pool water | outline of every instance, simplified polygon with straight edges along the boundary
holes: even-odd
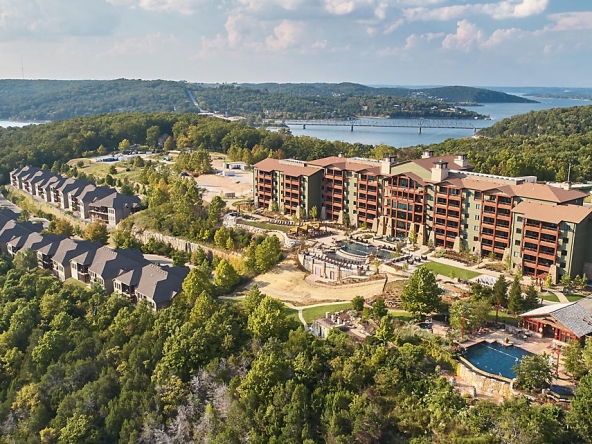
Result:
[[[479,369],[495,375],[499,375],[511,379],[517,377],[511,367],[518,364],[523,357],[531,355],[531,353],[516,346],[505,347],[498,342],[482,342],[467,348],[467,352],[464,356],[469,362]]]
[[[347,253],[359,256],[367,257],[372,253],[376,254],[379,258],[384,259],[388,259],[392,258],[392,254],[390,252],[382,250],[378,250],[376,246],[361,244],[356,242],[346,241],[341,243],[341,249]]]

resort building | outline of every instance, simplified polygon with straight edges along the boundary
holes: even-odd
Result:
[[[71,211],[75,215],[86,221],[94,221],[98,220],[114,228],[123,219],[140,209],[140,198],[136,196],[127,196],[119,193],[113,188],[95,185],[87,181],[63,177],[41,169],[32,167],[25,167],[10,172],[10,181],[12,186],[31,195],[56,206],[65,211]]]
[[[46,269],[62,281],[72,278],[88,285],[98,284],[108,293],[115,291],[128,297],[134,304],[143,299],[156,310],[169,306],[174,298],[182,291],[182,284],[189,271],[188,267],[161,267],[153,264],[144,257],[140,250],[120,249],[113,250],[98,243],[87,241],[77,241],[53,234],[41,234],[41,225],[17,221],[18,214],[6,209],[0,209],[0,252],[9,254],[13,257],[20,251],[29,249],[37,255],[39,268]]]
[[[592,279],[592,249],[584,248],[592,239],[592,208],[582,206],[586,193],[571,189],[569,184],[550,185],[537,183],[536,176],[508,177],[473,172],[465,153],[454,156],[435,156],[433,151],[425,150],[420,159],[397,163],[393,155],[382,160],[347,158],[341,155],[306,162],[302,161],[267,159],[254,165],[254,203],[259,208],[275,209],[288,215],[308,215],[314,206],[320,219],[358,226],[366,226],[378,234],[392,238],[406,238],[411,230],[416,232],[419,244],[470,252],[481,256],[507,260],[525,275],[543,279],[550,274],[556,283],[564,273],[573,277],[582,273]]]
[[[592,334],[592,300],[587,298],[577,302],[575,302],[547,305],[519,315],[523,320],[523,327],[533,332],[538,336],[542,338],[551,338],[558,342],[567,343],[570,339],[580,341]]]

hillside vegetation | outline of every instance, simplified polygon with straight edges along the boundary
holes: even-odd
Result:
[[[150,81],[126,79],[109,80],[0,80],[0,119],[52,121],[75,117],[106,113],[137,112],[199,112],[188,95],[193,92],[199,95],[202,108],[210,112],[218,111],[245,117],[251,122],[266,118],[306,118],[349,117],[357,115],[395,117],[475,117],[476,113],[460,109],[455,112],[449,111],[450,104],[527,101],[522,98],[494,91],[465,87],[447,87],[431,89],[375,88],[352,83],[332,84],[275,84],[209,85],[159,80]]]

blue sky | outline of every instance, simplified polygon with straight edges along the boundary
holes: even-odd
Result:
[[[349,81],[367,84],[395,84],[399,85],[446,84],[506,86],[592,86],[589,73],[592,69],[592,1],[587,0],[5,0],[0,0],[0,78],[21,78],[21,58],[26,78],[85,79],[137,78],[150,79],[160,78],[201,82],[334,82]]]

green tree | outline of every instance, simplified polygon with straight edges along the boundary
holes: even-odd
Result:
[[[107,148],[103,145],[102,144],[98,147],[97,152],[100,156],[104,156],[104,155],[108,154],[108,152]]]
[[[173,137],[169,137],[165,140],[164,147],[164,151],[168,152],[176,149],[176,145],[175,140]]]
[[[68,220],[64,218],[58,218],[53,226],[52,230],[55,234],[66,237],[71,237],[74,232],[74,228],[72,224]]]
[[[16,253],[13,260],[13,264],[17,270],[28,271],[35,269],[38,265],[38,261],[36,253],[30,249],[26,248],[28,249],[21,250]]]
[[[83,237],[88,240],[95,242],[99,242],[104,245],[108,244],[109,234],[106,225],[97,220],[86,227]]]
[[[585,362],[582,348],[579,341],[569,340],[567,344],[562,347],[561,352],[563,359],[563,363],[565,371],[570,374],[576,379],[580,379],[588,373],[588,369]]]
[[[582,378],[575,392],[574,398],[571,403],[567,419],[568,424],[587,442],[592,442],[591,438],[592,436],[592,372]]]
[[[282,252],[280,242],[277,236],[273,235],[268,235],[262,243],[257,246],[255,251],[256,265],[256,270],[261,273],[263,273],[269,270],[280,260]]]
[[[124,151],[129,151],[131,148],[131,144],[129,140],[128,139],[124,139],[119,143],[118,148],[119,150],[123,152]]]
[[[254,311],[258,306],[266,295],[261,292],[257,284],[254,284],[249,290],[243,302],[243,308],[245,312],[249,315],[254,312]]]
[[[394,327],[392,322],[388,316],[384,316],[380,319],[380,323],[378,328],[376,331],[375,335],[377,339],[384,343],[391,342],[394,338],[395,334],[394,333]]]
[[[215,196],[210,203],[208,207],[208,222],[214,225],[218,224],[221,219],[222,212],[226,206],[226,202],[219,196]]]
[[[553,279],[551,274],[549,273],[545,279],[545,285],[547,288],[551,288],[553,285]]]
[[[352,300],[352,308],[358,312],[362,312],[363,308],[364,308],[365,300],[362,296],[356,295]]]
[[[548,388],[553,378],[553,372],[548,360],[548,356],[544,354],[542,355],[534,355],[524,356],[518,364],[512,367],[516,375],[515,384],[516,387],[530,392],[539,391],[544,388]]]
[[[211,294],[213,287],[208,276],[204,272],[197,268],[192,268],[189,273],[183,282],[182,286],[183,292],[187,297],[190,301],[194,301],[203,291],[207,294]]]
[[[113,243],[116,248],[131,249],[139,249],[142,245],[134,238],[129,230],[119,229],[121,230],[114,230],[111,234],[111,239]]]
[[[387,315],[388,314],[388,310],[386,306],[386,304],[383,298],[378,298],[373,302],[372,306],[372,310],[373,316],[377,318],[377,319],[381,319]]]
[[[569,289],[570,288],[572,284],[572,280],[568,273],[566,273],[562,275],[560,279],[560,283],[565,289]]]
[[[401,297],[401,304],[403,309],[417,316],[421,316],[437,310],[441,307],[441,296],[443,291],[438,285],[435,276],[430,270],[425,267],[418,267],[411,276],[408,283],[404,288]]]
[[[463,318],[464,318],[465,330],[471,331],[477,328],[484,326],[487,322],[488,315],[491,307],[488,301],[483,299],[479,300],[461,299],[454,302],[449,309],[449,313],[450,323],[452,327],[458,330],[462,330]]]
[[[112,187],[115,183],[115,181],[111,174],[107,174],[105,178],[105,184]]]
[[[509,311],[513,313],[518,314],[523,312],[523,303],[522,292],[521,287],[520,280],[517,275],[514,279],[509,292],[508,303],[508,307]]]
[[[508,301],[507,294],[508,286],[505,277],[501,273],[493,287],[493,296],[494,302],[498,303],[506,308],[508,305]]]
[[[411,228],[409,229],[408,236],[409,241],[413,246],[417,243],[418,235],[415,229],[415,228],[414,224],[411,224]]]
[[[114,165],[110,165],[108,172],[110,175],[114,175],[117,174],[117,170],[115,166]]]
[[[534,283],[531,283],[527,289],[526,295],[523,301],[523,311],[529,311],[534,309],[539,306],[539,295],[535,288]]]
[[[218,264],[215,271],[214,285],[218,288],[221,293],[226,293],[234,287],[240,281],[240,277],[236,271],[230,263],[226,259],[222,259]]]
[[[284,336],[288,324],[288,320],[286,316],[284,304],[280,301],[269,296],[265,296],[249,316],[248,319],[248,329],[254,336],[265,340],[274,337],[278,338]]]
[[[313,221],[316,221],[318,216],[318,211],[317,206],[313,206],[309,211],[309,215]]]
[[[216,231],[214,235],[214,242],[217,246],[221,248],[225,248],[227,242],[230,236],[229,232],[228,231],[225,227],[222,227],[217,230]]]
[[[160,129],[158,126],[154,125],[149,127],[146,131],[146,145],[152,148],[156,148],[158,143],[158,139],[160,136]]]
[[[125,178],[120,188],[120,193],[128,196],[132,196],[135,194],[134,191],[133,187],[128,178]]]

